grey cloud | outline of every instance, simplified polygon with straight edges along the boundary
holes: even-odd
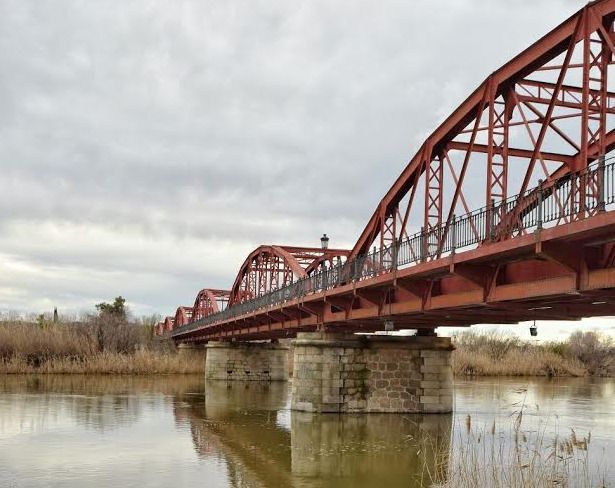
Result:
[[[427,134],[492,71],[581,6],[573,0],[494,2],[462,0],[445,2],[359,1],[274,2],[269,0],[220,2],[143,0],[107,2],[0,0],[0,105],[0,252],[5,265],[28,263],[33,273],[0,278],[0,308],[35,308],[52,302],[74,308],[91,306],[93,299],[124,292],[138,310],[167,312],[171,304],[188,303],[207,279],[218,287],[230,286],[237,268],[249,250],[263,242],[315,244],[323,231],[333,236],[335,245],[351,247],[380,199]],[[82,232],[84,239],[56,237],[58,227]],[[37,284],[37,270],[58,283]],[[150,243],[142,259],[138,259],[142,239]],[[96,245],[94,237],[101,228],[105,239]],[[77,276],[82,269],[84,283],[63,276]],[[220,249],[229,251],[221,261]]]

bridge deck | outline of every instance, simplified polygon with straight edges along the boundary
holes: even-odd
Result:
[[[382,330],[384,321],[391,320],[395,329],[443,326],[467,326],[480,323],[515,323],[526,320],[573,320],[588,316],[615,315],[615,268],[602,265],[594,256],[596,249],[615,239],[615,212],[609,211],[583,220],[540,230],[509,240],[486,244],[478,248],[377,275],[372,278],[354,282],[209,324],[192,323],[188,329],[178,329],[172,336],[183,341],[200,341],[224,338],[258,339],[290,337],[301,331],[315,330],[321,323],[332,329],[342,329],[356,332]]]

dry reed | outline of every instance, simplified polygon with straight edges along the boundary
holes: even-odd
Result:
[[[171,341],[161,341],[152,336],[150,329],[141,325],[107,318],[103,320],[99,317],[93,317],[87,321],[76,323],[57,323],[40,325],[24,322],[10,322],[0,323],[0,373],[34,373],[143,374],[202,373],[204,369],[203,356],[196,354],[178,353]]]
[[[499,430],[494,419],[493,424],[479,427],[473,426],[472,419],[468,414],[465,420],[454,425],[454,434],[450,445],[439,444],[435,448],[437,454],[436,458],[440,464],[436,469],[424,470],[429,474],[430,485],[435,488],[474,488],[480,486],[499,488],[551,487],[556,486],[585,488],[596,487],[612,487],[613,483],[607,479],[605,449],[591,449],[591,432],[586,436],[580,436],[572,429],[564,436],[558,434],[557,419],[547,418],[540,422],[537,428],[524,428],[522,408]],[[548,437],[547,430],[555,433]],[[432,443],[432,439],[426,439],[425,443]]]
[[[579,332],[572,334],[568,340],[561,342],[552,342],[539,344],[524,342],[514,336],[496,333],[477,334],[470,331],[454,337],[456,349],[453,354],[453,366],[455,375],[498,376],[564,376],[611,375],[615,374],[615,346],[611,338],[592,332]]]

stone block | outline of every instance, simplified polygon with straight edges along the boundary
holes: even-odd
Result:
[[[428,373],[435,374],[440,374],[441,370],[441,369],[440,365],[429,365],[425,364],[427,365],[422,365],[420,368],[421,373],[426,374],[430,374]]]
[[[442,357],[442,351],[425,349],[420,351],[420,357],[424,358],[431,357]]]
[[[343,401],[342,397],[338,394],[334,395],[328,394],[323,394],[322,398],[322,402],[325,403],[334,404],[338,404],[343,403]]]

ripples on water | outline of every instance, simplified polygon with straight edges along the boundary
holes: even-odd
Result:
[[[427,472],[436,472],[436,466],[447,465],[448,453],[463,441],[468,414],[474,426],[506,428],[511,422],[511,414],[523,407],[525,428],[544,431],[545,437],[570,433],[571,426],[580,437],[592,431],[591,456],[601,458],[615,445],[615,381],[594,379],[538,380],[497,380],[456,381],[456,415],[315,415],[290,411],[288,384],[207,383],[199,376],[170,376],[161,378],[70,376],[0,376],[0,486],[5,487],[168,487],[386,487],[427,485]],[[605,467],[608,476],[615,478],[612,465]],[[443,446],[436,457],[432,446]]]

